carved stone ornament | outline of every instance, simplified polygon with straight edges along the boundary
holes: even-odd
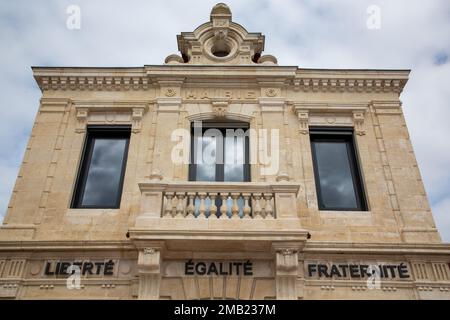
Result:
[[[160,271],[160,265],[161,259],[160,252],[158,249],[154,248],[143,248],[143,249],[139,254],[138,262],[139,272],[144,273],[159,273]]]
[[[133,108],[132,111],[132,131],[133,133],[137,133],[141,131],[142,121],[145,109],[143,108]]]
[[[273,97],[277,96],[277,90],[273,88],[270,88],[266,89],[265,93],[267,97]]]
[[[176,90],[172,88],[167,88],[165,92],[165,96],[170,97],[172,97],[176,95]]]
[[[301,109],[295,108],[294,107],[295,112],[297,115],[299,122],[299,132],[302,134],[308,134],[309,132],[309,112],[310,111]]]
[[[76,125],[75,132],[82,133],[86,131],[86,125],[101,125],[105,124],[120,125],[131,125],[133,134],[141,131],[143,117],[148,108],[148,103],[145,101],[131,101],[125,100],[121,101],[101,100],[72,100],[76,110]]]
[[[228,108],[228,102],[224,101],[213,101],[212,104],[212,109],[215,116],[215,117],[220,118],[222,118],[226,116]]]
[[[353,114],[353,119],[355,131],[356,134],[361,136],[364,135],[365,135],[364,122],[364,112],[358,111],[354,111]]]
[[[88,115],[88,109],[86,108],[80,108],[79,110],[78,108],[76,115],[77,121],[76,130],[75,128],[76,133],[81,133],[85,132],[86,128],[87,121]]]
[[[174,55],[170,55],[165,59],[166,64],[239,64],[243,65],[266,64],[277,64],[276,58],[270,55],[262,56],[265,38],[261,33],[250,33],[242,26],[232,21],[232,14],[230,9],[226,4],[220,3],[213,6],[210,16],[210,21],[199,26],[192,32],[184,32],[177,36],[178,46],[181,56]]]
[[[298,261],[297,252],[291,249],[284,249],[276,252],[276,266],[277,272],[281,272],[283,274],[297,273]]]

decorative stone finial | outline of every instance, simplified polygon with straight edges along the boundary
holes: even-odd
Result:
[[[213,21],[214,18],[225,19],[229,19],[227,20],[231,21],[232,15],[230,8],[225,4],[223,3],[218,3],[212,8],[210,16],[211,21]]]

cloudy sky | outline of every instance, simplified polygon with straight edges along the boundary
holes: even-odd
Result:
[[[391,0],[350,1],[314,0],[228,0],[235,21],[240,23],[250,31],[263,32],[266,36],[265,52],[277,56],[280,65],[296,65],[307,68],[375,68],[412,69],[411,77],[401,98],[404,104],[404,110],[414,148],[439,230],[445,241],[450,243],[450,0],[411,1]],[[168,54],[177,52],[176,35],[182,31],[191,31],[200,24],[208,20],[211,8],[217,1],[129,0],[125,1],[77,0],[41,1],[16,0],[0,2],[0,180],[0,222],[5,213],[38,106],[40,92],[33,79],[30,66],[141,66],[145,64],[162,64]],[[81,11],[81,29],[69,30],[66,24],[68,18],[67,9],[71,5],[77,5]],[[380,29],[367,28],[367,23],[371,16],[366,11],[372,4],[380,9]]]

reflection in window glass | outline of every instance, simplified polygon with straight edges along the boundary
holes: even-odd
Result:
[[[366,205],[364,197],[362,183],[358,169],[357,160],[353,144],[353,136],[351,131],[326,130],[311,130],[311,144],[313,155],[314,167],[319,208],[322,210],[366,210]]]
[[[124,158],[124,154],[126,143],[126,139],[95,139],[90,163],[88,170],[83,197],[81,203],[84,206],[95,206],[110,207],[114,205],[119,193],[122,167]]]
[[[119,208],[121,196],[130,132],[130,128],[123,126],[112,127],[95,126],[88,129],[82,164],[80,170],[72,203],[72,207],[77,208]]]
[[[192,130],[191,163],[189,167],[189,177],[190,181],[216,181],[239,182],[250,181],[249,146],[249,141],[247,129],[247,124],[239,123],[229,123],[230,127],[224,125],[224,123],[193,123]]]
[[[232,136],[226,136],[225,141],[225,154],[224,177],[224,181],[243,182],[244,180],[244,171],[245,155],[244,136]]]
[[[196,156],[197,162],[196,181],[215,181],[216,177],[216,171],[215,173],[216,163],[216,139],[213,137],[209,137],[196,137],[198,147],[201,143],[201,147],[197,148],[197,154]]]
[[[319,182],[322,198],[322,202],[325,207],[336,208],[357,208],[357,204],[350,165],[347,152],[347,144],[344,142],[315,142],[314,144],[317,162],[317,169],[319,178]]]

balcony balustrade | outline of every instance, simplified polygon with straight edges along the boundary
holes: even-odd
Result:
[[[225,191],[221,192],[164,192],[162,218],[208,218],[212,219],[216,218],[225,219],[271,219],[275,218],[274,205],[274,192],[234,192]]]
[[[292,240],[303,239],[307,233],[301,226],[297,205],[297,197],[300,185],[286,182],[279,183],[229,182],[179,182],[149,181],[138,184],[141,191],[141,207],[135,221],[134,227],[130,229],[130,233],[134,239],[186,240],[191,239],[200,240],[206,237],[210,239],[269,240]]]

